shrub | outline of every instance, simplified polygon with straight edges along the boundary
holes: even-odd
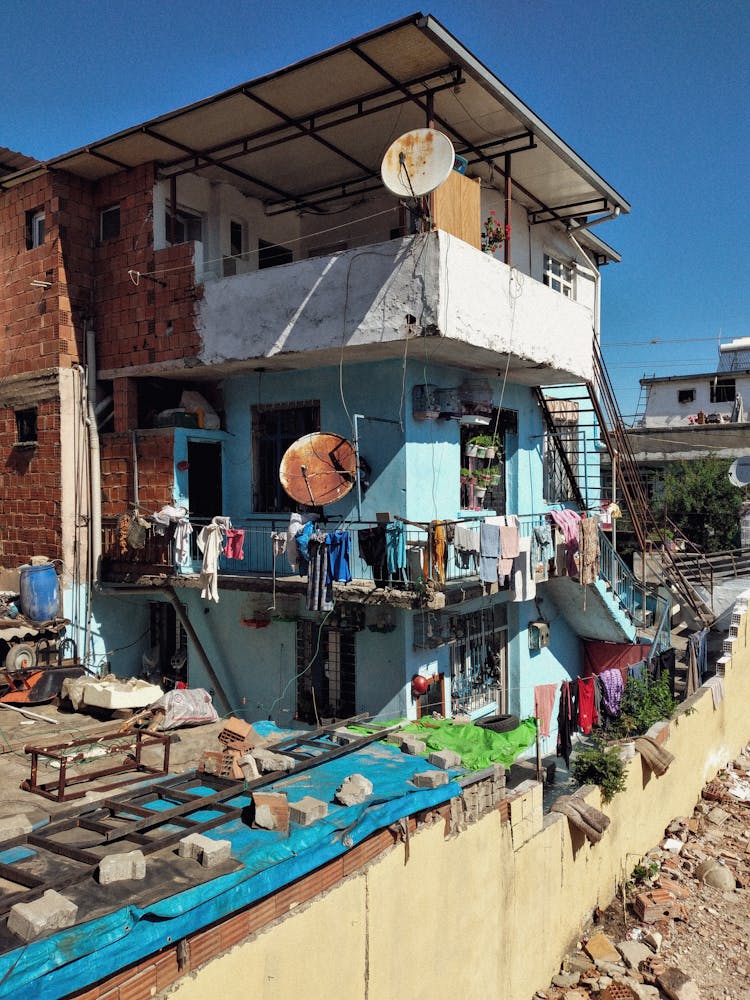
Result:
[[[578,752],[573,760],[571,769],[574,780],[580,785],[593,784],[599,787],[605,802],[609,802],[617,792],[624,790],[626,783],[626,767],[620,755],[619,748],[615,746],[608,746],[598,739],[590,746]]]

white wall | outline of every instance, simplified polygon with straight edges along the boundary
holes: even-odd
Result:
[[[689,415],[695,415],[700,411],[707,413],[723,413],[730,414],[734,405],[734,401],[718,403],[711,401],[711,387],[714,376],[698,375],[665,382],[651,383],[644,419],[644,426],[663,426],[673,424],[687,424]],[[735,391],[742,396],[745,415],[750,407],[750,377],[729,372],[717,373],[720,379],[735,377]],[[678,403],[678,391],[695,389],[695,401],[684,403]]]

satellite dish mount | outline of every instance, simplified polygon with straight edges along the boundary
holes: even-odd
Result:
[[[409,200],[420,216],[429,216],[426,197],[446,180],[453,169],[455,161],[454,147],[446,135],[434,129],[422,128],[407,132],[393,142],[384,155],[381,165],[381,177],[385,187],[393,194],[400,198]]]

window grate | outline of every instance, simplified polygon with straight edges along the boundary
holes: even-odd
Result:
[[[300,620],[297,625],[297,717],[300,721],[317,724],[321,719],[334,719],[349,718],[356,713],[356,683],[355,631],[331,626],[322,626],[316,621]]]

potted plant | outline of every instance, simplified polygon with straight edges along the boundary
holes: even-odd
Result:
[[[474,485],[476,482],[476,476],[473,470],[465,467],[461,469],[460,476],[460,481],[462,485]]]
[[[493,254],[510,236],[511,229],[510,225],[504,225],[497,219],[495,210],[491,210],[489,215],[485,221],[482,232],[481,241],[482,250],[486,253]]]
[[[472,439],[465,445],[464,450],[464,455],[469,458],[473,457],[477,457],[477,446]]]
[[[487,486],[498,486],[502,477],[502,467],[498,464],[492,464],[484,470],[487,478]]]
[[[490,459],[496,458],[500,445],[497,436],[486,434],[475,435],[471,440],[471,443],[475,444],[479,450],[476,457],[482,457]]]

